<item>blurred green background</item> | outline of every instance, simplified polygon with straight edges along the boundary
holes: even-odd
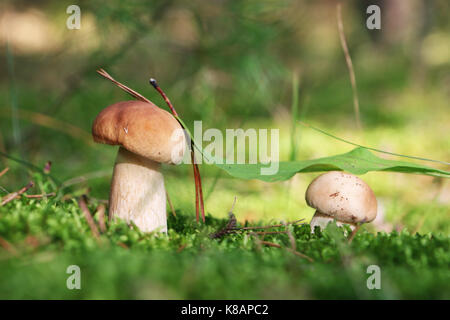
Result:
[[[103,67],[118,80],[135,89],[161,107],[167,108],[159,95],[148,84],[149,77],[155,77],[171,99],[181,117],[192,128],[193,120],[203,120],[203,128],[280,128],[280,160],[307,159],[349,151],[353,147],[306,128],[294,125],[297,118],[353,142],[393,152],[450,161],[450,109],[449,105],[450,83],[450,25],[448,1],[346,1],[342,8],[344,28],[355,71],[360,105],[362,129],[356,127],[348,70],[340,43],[336,18],[336,1],[132,1],[17,1],[2,1],[0,9],[0,151],[42,167],[46,161],[53,161],[52,174],[65,184],[65,192],[74,195],[89,191],[91,197],[107,200],[116,147],[93,144],[90,135],[91,124],[101,109],[117,101],[131,99],[125,93],[95,73],[96,68]],[[368,174],[362,177],[373,189],[379,200],[379,217],[371,228],[387,231],[406,228],[411,231],[450,233],[450,184],[448,180],[423,176],[384,172]],[[207,213],[215,217],[225,217],[236,195],[235,213],[239,221],[310,218],[314,211],[304,203],[304,191],[315,174],[301,174],[284,183],[268,183],[233,179],[211,167],[201,165]],[[166,186],[176,209],[194,216],[194,189],[191,166],[166,167]],[[11,171],[0,179],[1,194],[17,190],[29,181],[29,173],[16,163],[0,156],[0,168],[10,167]],[[379,4],[382,12],[382,30],[368,30],[365,26],[367,4]],[[81,30],[66,29],[66,7],[75,3],[81,7]],[[431,164],[442,169],[449,169],[443,165]]]

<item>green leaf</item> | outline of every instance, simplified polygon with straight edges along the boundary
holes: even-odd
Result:
[[[287,180],[297,173],[304,172],[316,172],[337,170],[341,170],[358,175],[364,174],[370,171],[384,171],[408,173],[420,174],[450,178],[450,172],[410,162],[390,160],[377,157],[367,149],[359,147],[347,153],[317,159],[288,162],[280,162],[278,172],[273,175],[261,175],[261,168],[267,168],[270,164],[217,164],[215,165],[234,177],[244,179],[258,179],[264,181],[270,182]]]
[[[213,156],[205,152],[192,140],[195,147],[203,156],[216,166],[225,171],[232,176],[241,179],[256,179],[268,182],[283,181],[289,179],[297,173],[306,172],[316,172],[331,171],[335,170],[344,171],[357,175],[365,174],[370,171],[385,171],[407,173],[420,174],[441,177],[450,178],[450,172],[410,162],[384,159],[376,156],[366,147],[361,146],[354,149],[347,153],[316,159],[299,161],[283,162],[279,162],[278,173],[271,175],[261,175],[261,169],[270,167],[270,164],[264,164],[260,163],[254,164],[226,164],[225,160]],[[192,136],[188,128],[180,118],[176,117],[191,138]]]

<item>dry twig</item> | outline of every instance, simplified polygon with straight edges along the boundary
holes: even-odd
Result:
[[[215,233],[209,235],[211,239],[216,239],[221,238],[226,235],[235,232],[235,228],[237,221],[235,216],[230,210],[229,215],[229,220],[226,226],[222,229]]]
[[[177,248],[176,252],[179,253],[181,252],[186,248],[187,244],[188,243],[186,243],[181,245]]]
[[[294,221],[286,223],[287,224],[280,224],[264,226],[257,226],[247,227],[237,228],[234,230],[247,230],[262,229],[266,229],[280,227],[287,225],[299,225],[297,224],[305,219],[300,219],[295,221]]]
[[[20,196],[24,193],[29,189],[34,186],[34,182],[32,181],[31,180],[28,184],[18,191],[6,195],[0,204],[0,206],[2,206],[6,204]]]
[[[236,232],[235,231],[237,221],[235,216],[232,212],[236,203],[237,198],[235,195],[234,200],[232,206],[228,214],[229,214],[229,220],[226,226],[222,229],[215,233],[211,234],[210,233],[210,238],[213,239],[221,238],[227,234]]]
[[[98,216],[100,230],[103,234],[104,233],[106,232],[105,215],[105,209],[106,211],[105,205],[101,204],[97,207],[97,211],[96,212]]]
[[[9,171],[9,167],[4,168],[1,172],[0,170],[0,177],[1,177],[6,173]]]
[[[119,241],[118,243],[117,241],[117,245],[118,245],[123,248],[125,249],[129,249],[129,247],[125,244],[124,243]]]
[[[119,87],[131,95],[135,98],[139,100],[144,102],[151,103],[151,104],[153,103],[142,95],[128,87],[124,85],[116,80],[103,69],[99,68],[96,72],[105,78],[111,81]]]
[[[276,234],[285,234],[288,232],[286,231],[263,231],[265,232],[261,231],[257,231],[252,233],[259,235]]]
[[[84,195],[78,199],[78,203],[80,208],[84,214],[84,216],[90,228],[92,233],[96,239],[99,239],[100,235],[98,229],[90,212],[87,206],[87,197]]]
[[[229,212],[229,221],[225,227],[217,232],[210,235],[210,238],[214,239],[221,238],[227,234],[236,233],[239,231],[243,232],[249,230],[267,229],[280,227],[284,226],[287,228],[288,225],[296,225],[305,219],[301,219],[294,221],[280,224],[265,226],[240,227],[236,227],[237,223],[236,217],[234,216],[233,211],[236,201],[236,196],[233,203],[233,204]],[[289,233],[288,228],[287,231],[258,231],[250,232],[251,235],[257,235],[278,234],[282,234]],[[294,241],[295,244],[295,238]]]
[[[348,242],[349,244],[352,243],[353,240],[356,234],[360,228],[361,226],[361,224],[357,224],[355,228],[350,235],[348,239]]]
[[[309,261],[310,262],[314,262],[314,260],[308,256],[304,254],[290,248],[284,248],[288,251],[296,255]],[[261,244],[264,245],[279,248],[283,248],[281,245],[274,243],[266,241],[260,241]]]
[[[0,247],[1,247],[11,254],[14,255],[18,254],[17,253],[17,251],[13,245],[8,242],[8,241],[1,237],[0,238]]]
[[[50,197],[56,196],[56,193],[54,192],[50,192],[52,193],[42,194],[25,195],[22,195],[26,197],[26,198],[35,199]]]

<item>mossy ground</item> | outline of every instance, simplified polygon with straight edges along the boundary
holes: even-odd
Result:
[[[352,243],[348,243],[348,230],[331,225],[323,232],[311,233],[308,224],[287,227],[295,241],[295,249],[311,258],[313,262],[291,253],[292,243],[288,234],[268,234],[255,236],[249,231],[226,235],[219,239],[211,239],[210,234],[224,227],[228,220],[214,218],[208,214],[205,224],[197,224],[192,216],[178,212],[176,217],[170,216],[168,235],[144,234],[120,221],[108,224],[106,233],[95,239],[76,201],[38,200],[16,200],[1,208],[0,233],[11,245],[0,253],[0,298],[7,299],[238,299],[392,299],[400,298],[425,299],[450,299],[449,237],[436,234],[411,234],[406,231],[374,234],[362,229],[356,235]],[[66,286],[69,265],[79,265],[81,272],[81,290],[69,290]],[[381,271],[381,290],[368,290],[367,281],[371,274],[366,272],[369,265],[378,265]],[[271,247],[261,244],[261,240],[277,244],[282,248]],[[94,213],[97,204],[93,200],[89,206]],[[286,227],[277,227],[270,230],[284,231]]]

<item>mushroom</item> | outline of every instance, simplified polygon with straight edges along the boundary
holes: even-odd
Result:
[[[156,231],[167,232],[166,205],[166,195],[163,176],[160,171],[161,163],[172,164],[179,164],[182,160],[186,149],[185,136],[181,126],[171,114],[153,104],[139,101],[126,101],[113,104],[102,110],[95,119],[92,128],[94,142],[120,146],[114,168],[111,186],[109,204],[109,219],[117,217],[123,219],[128,223],[133,222],[141,231],[146,232]]]
[[[322,230],[327,224],[334,220],[339,227],[347,223],[353,231],[357,224],[370,222],[375,219],[377,212],[377,200],[371,188],[363,181],[359,178],[351,174],[338,171],[332,171],[321,175],[314,179],[308,187],[305,198],[308,206],[317,209],[310,223],[313,234],[315,226],[319,226]]]

